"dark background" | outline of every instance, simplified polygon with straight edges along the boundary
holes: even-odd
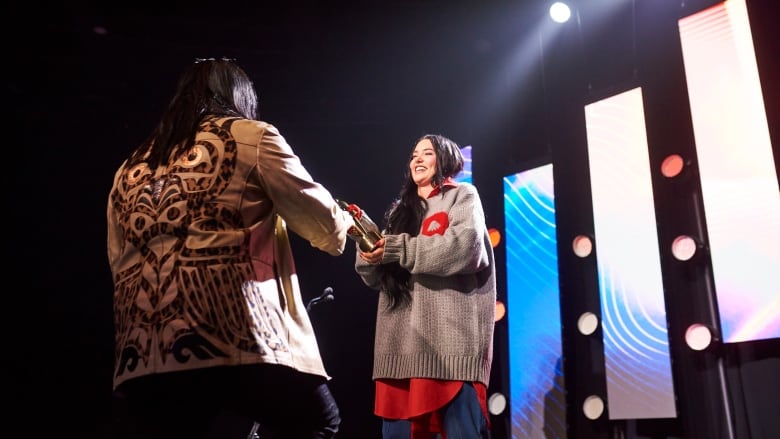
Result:
[[[581,144],[585,134],[568,124],[586,103],[629,84],[643,83],[680,109],[683,125],[687,119],[687,96],[663,69],[681,70],[675,20],[718,2],[708,1],[647,0],[610,16],[599,11],[608,0],[579,1],[582,14],[557,34],[546,24],[546,2],[541,0],[445,1],[421,0],[379,1],[358,2],[213,3],[145,8],[78,2],[60,6],[6,5],[4,36],[6,47],[4,101],[8,122],[6,140],[14,172],[5,181],[14,228],[6,228],[8,257],[5,318],[8,400],[14,415],[0,429],[8,437],[110,437],[112,361],[112,284],[106,259],[105,211],[113,174],[125,156],[149,133],[171,95],[180,70],[197,57],[232,57],[248,71],[260,94],[259,118],[277,125],[313,176],[337,197],[359,204],[377,221],[400,187],[407,157],[419,135],[438,132],[474,149],[473,178],[482,195],[489,227],[503,228],[502,177],[554,158],[559,170],[583,166],[582,151],[568,148]],[[334,289],[336,301],[315,307],[312,316],[334,395],[343,411],[342,438],[379,438],[379,422],[373,415],[372,351],[376,294],[362,286],[353,269],[354,249],[335,259],[292,237],[304,299],[315,297],[328,285]],[[749,1],[772,138],[777,140],[778,88],[766,78],[778,78],[776,32],[771,26],[777,15],[771,0]],[[506,392],[506,321],[497,323],[496,357],[490,391]],[[566,175],[555,175],[562,199],[572,200],[558,214],[589,212],[577,184],[566,186]],[[776,344],[752,348],[763,358],[777,359]],[[494,418],[495,439],[507,437],[507,419]],[[707,364],[677,367],[677,382]],[[689,427],[674,425],[666,430],[683,437],[697,437]],[[698,422],[682,403],[684,425]],[[499,298],[504,294],[503,270],[499,269]],[[496,248],[499,268],[503,262],[502,248]]]

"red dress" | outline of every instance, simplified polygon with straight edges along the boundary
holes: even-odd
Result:
[[[375,406],[375,414],[380,417],[390,419],[405,419],[411,421],[411,439],[430,439],[430,433],[439,433],[446,439],[446,435],[441,429],[440,409],[452,400],[460,390],[464,382],[419,378],[409,379],[376,379]],[[483,383],[475,382],[473,384],[478,396],[483,415],[488,422],[486,399],[487,388]]]

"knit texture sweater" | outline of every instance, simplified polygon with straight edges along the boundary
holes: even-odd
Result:
[[[427,200],[428,206],[420,233],[416,237],[405,233],[385,236],[385,249],[383,263],[397,262],[410,273],[411,304],[390,311],[388,295],[383,292],[379,295],[374,350],[373,378],[405,379],[414,377],[448,380],[477,381],[488,385],[492,361],[496,288],[494,253],[485,222],[484,212],[476,187],[462,182],[453,187],[444,186],[442,191]],[[365,285],[380,291],[379,269],[356,256],[355,268]]]

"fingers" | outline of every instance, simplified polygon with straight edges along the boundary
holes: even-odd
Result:
[[[361,259],[370,264],[375,265],[380,264],[383,258],[384,249],[379,243],[377,248],[370,252],[358,252]],[[384,243],[382,239],[381,244]]]
[[[361,254],[360,258],[369,264],[374,265],[378,265],[381,261],[381,257],[376,257],[368,256]]]

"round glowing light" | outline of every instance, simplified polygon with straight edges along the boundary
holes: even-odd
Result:
[[[506,406],[506,398],[503,394],[499,393],[493,393],[488,399],[488,408],[490,413],[494,415],[499,415],[505,410]]]
[[[697,243],[692,237],[685,235],[681,235],[674,239],[671,247],[673,256],[680,261],[686,261],[691,259],[695,254],[697,250]]]
[[[661,165],[661,172],[665,177],[670,178],[674,177],[680,174],[684,166],[684,160],[679,154],[673,154],[666,157],[663,161]]]
[[[494,228],[490,228],[489,231],[489,235],[492,247],[495,248],[500,243],[501,239],[501,234],[498,230]]]
[[[705,325],[696,323],[689,326],[685,334],[685,339],[688,346],[692,349],[697,351],[701,351],[707,348],[710,344],[712,340],[712,334],[709,328]]]
[[[592,395],[587,397],[583,403],[583,412],[585,416],[589,419],[594,420],[600,417],[604,410],[604,404],[603,400],[599,397],[595,395]]]
[[[598,327],[599,321],[598,317],[594,314],[590,312],[584,312],[579,318],[577,324],[578,329],[582,335],[589,335],[593,333]]]
[[[591,254],[592,250],[592,243],[591,239],[587,236],[583,235],[578,235],[573,239],[572,243],[572,247],[573,251],[577,256],[582,258],[586,257]]]
[[[495,316],[494,321],[496,322],[500,321],[505,315],[506,313],[506,306],[503,302],[499,301],[496,301],[495,310]]]
[[[568,21],[571,16],[571,11],[568,5],[562,2],[556,2],[550,6],[549,12],[551,17],[555,22],[562,23]]]

